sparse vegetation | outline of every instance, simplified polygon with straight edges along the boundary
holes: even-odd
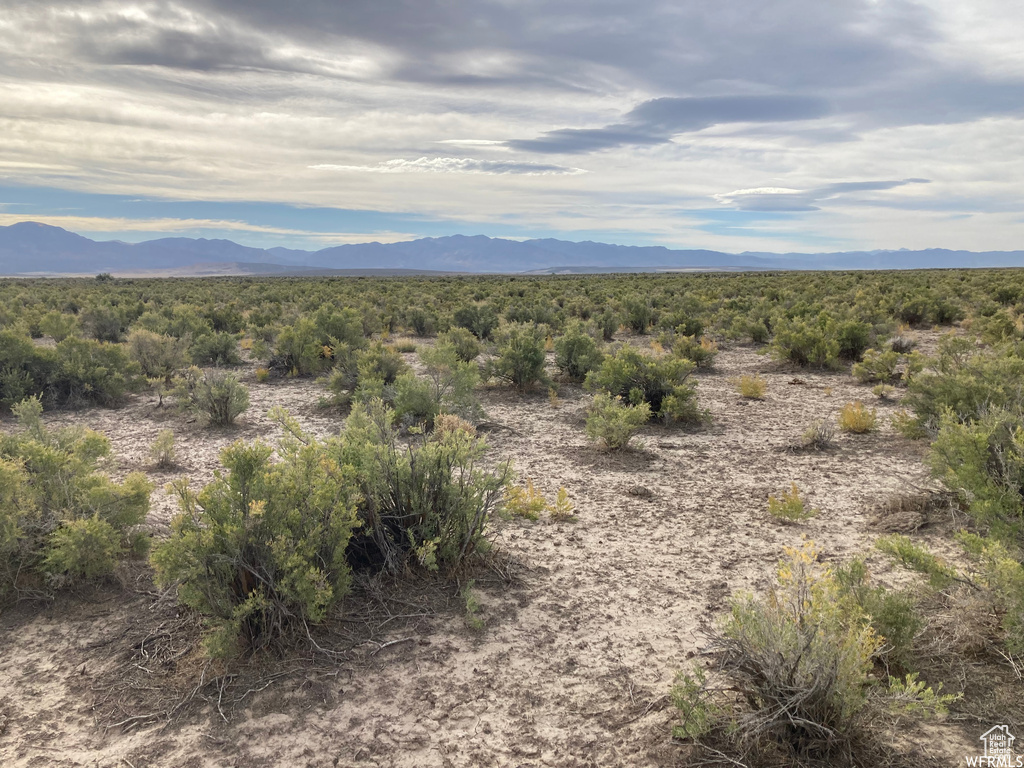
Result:
[[[767,383],[766,379],[758,374],[744,374],[737,379],[735,383],[737,391],[743,398],[756,400],[760,400],[764,399],[767,388]]]
[[[632,438],[650,419],[650,406],[645,402],[634,404],[625,403],[620,396],[613,396],[601,391],[592,398],[586,423],[586,434],[592,441],[599,441],[610,450],[618,450],[626,447]]]
[[[876,426],[876,411],[868,408],[860,401],[854,401],[843,406],[837,417],[838,425],[842,431],[854,434],[863,434],[873,431]]]
[[[150,449],[150,455],[155,467],[159,469],[167,469],[172,468],[176,465],[175,442],[174,432],[168,428],[160,431],[157,437],[154,441]]]
[[[238,417],[249,408],[249,390],[231,374],[222,372],[204,372],[193,366],[183,377],[174,392],[180,408],[196,416],[208,425],[221,427],[232,425]]]
[[[47,598],[42,618],[58,630],[65,614],[77,642],[62,645],[62,668],[84,669],[93,715],[111,733],[185,715],[191,695],[232,733],[239,701],[261,712],[272,695],[299,706],[329,700],[338,667],[296,660],[350,658],[372,691],[384,663],[393,668],[394,700],[411,701],[410,717],[473,704],[451,686],[444,666],[464,643],[436,643],[437,634],[498,627],[467,640],[485,657],[556,671],[553,678],[528,677],[529,695],[548,696],[579,661],[616,670],[599,684],[613,707],[566,709],[565,726],[585,729],[587,713],[601,719],[593,760],[635,747],[658,722],[667,691],[649,687],[621,657],[633,605],[641,605],[645,623],[697,657],[672,694],[687,760],[754,765],[887,764],[904,744],[879,745],[877,735],[951,707],[959,722],[1022,722],[1015,692],[1024,644],[1024,466],[1021,271],[952,270],[929,272],[343,278],[0,280],[0,406],[15,413],[0,426],[0,586],[5,600]],[[656,584],[687,581],[687,608],[715,611],[737,583],[761,586],[758,568],[801,529],[756,535],[757,516],[798,523],[816,512],[795,486],[750,509],[750,492],[780,476],[814,490],[813,500],[839,517],[805,526],[827,538],[828,566],[801,550],[787,558],[772,589],[733,597],[705,652],[691,642]],[[156,572],[132,558],[146,549],[148,482],[134,467],[173,484],[183,511],[165,541],[161,508],[155,506]],[[212,447],[234,438],[192,427],[244,412],[245,382],[254,380],[253,403],[293,403],[305,430],[283,412],[250,417],[218,467]],[[3,615],[8,648],[48,663],[30,604]],[[0,709],[0,729],[20,735],[41,709],[19,679]],[[834,441],[844,419],[863,424],[889,417],[899,433],[929,441],[911,447],[887,430],[870,440]],[[696,384],[721,420],[698,433],[649,425],[642,450],[620,452],[648,422],[705,422]],[[609,645],[550,642],[547,629],[586,634],[589,618],[608,627]],[[152,407],[157,397],[132,398],[148,383],[160,397],[173,388],[187,415]],[[871,554],[845,561],[833,554],[881,534]],[[195,621],[206,623],[208,652],[232,659],[214,662],[197,653]],[[200,477],[215,479],[189,490],[175,453]],[[513,487],[506,452],[533,477]],[[685,564],[708,553],[708,572],[695,581]],[[879,406],[839,405],[870,388]],[[899,498],[877,515],[879,497],[899,482]],[[499,696],[507,694],[490,666],[478,672]],[[894,575],[876,565],[887,557],[915,573]],[[98,435],[66,424],[103,426],[115,448]],[[740,469],[758,480],[738,488],[729,479]],[[529,704],[516,687],[509,711]],[[510,755],[529,737],[508,736]],[[544,376],[547,352],[558,377]],[[583,434],[609,451],[582,446]],[[573,525],[576,502],[587,525]]]
[[[110,452],[110,442],[98,433],[81,428],[47,429],[41,421],[42,408],[38,399],[30,398],[13,407],[21,431],[0,435],[0,600],[39,596],[80,579],[89,579],[110,574],[120,560],[145,553],[149,539],[141,527],[148,509],[151,486],[141,473],[130,473],[122,483],[115,483],[99,471],[100,463]]]
[[[793,483],[788,491],[784,492],[778,496],[770,495],[768,499],[768,510],[772,517],[785,522],[799,522],[817,516],[818,510],[806,507],[805,503],[795,483]]]
[[[864,573],[855,565],[856,576],[840,576],[819,562],[816,547],[810,542],[797,549],[789,549],[777,572],[777,582],[763,599],[744,594],[732,598],[730,614],[712,634],[712,647],[716,661],[713,680],[699,667],[680,674],[672,697],[681,718],[675,734],[702,744],[729,744],[747,760],[799,762],[805,760],[849,761],[851,752],[878,747],[869,725],[880,711],[939,715],[958,698],[920,683],[915,675],[883,685],[876,681],[872,668],[886,644],[866,607],[881,599],[878,592],[864,600]],[[911,630],[900,608],[902,630]]]

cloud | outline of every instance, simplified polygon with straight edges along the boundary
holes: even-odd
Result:
[[[524,175],[529,176],[579,174],[587,172],[582,169],[557,165],[518,161],[503,161],[449,157],[421,157],[415,160],[397,159],[390,160],[371,166],[320,164],[308,166],[313,169],[324,170],[387,174],[406,173],[458,173],[500,175]]]
[[[930,183],[928,179],[912,178],[896,181],[837,182],[805,190],[775,187],[768,187],[741,189],[726,193],[715,194],[713,197],[719,202],[744,211],[775,212],[800,212],[821,210],[817,203],[838,198],[856,192],[884,191],[912,184],[925,184]]]
[[[825,116],[829,111],[828,103],[823,99],[805,96],[783,94],[762,96],[687,97],[663,97],[643,102],[624,116],[624,122],[594,129],[560,129],[549,131],[535,139],[509,141],[507,146],[524,151],[576,154],[630,145],[648,145],[666,143],[676,134],[698,131],[722,123],[750,123],[785,122],[814,119]]]

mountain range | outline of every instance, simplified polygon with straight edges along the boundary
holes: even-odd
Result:
[[[0,228],[0,276],[89,275],[106,272],[122,276],[287,275],[361,275],[451,273],[521,273],[544,274],[602,272],[620,272],[846,269],[899,269],[1024,266],[1024,251],[882,250],[810,254],[754,252],[734,254],[708,250],[674,250],[659,246],[625,246],[594,242],[573,242],[554,239],[515,240],[459,235],[383,244],[377,242],[342,245],[311,251],[282,248],[257,249],[221,239],[163,238],[138,243],[96,241],[54,226],[28,221]]]

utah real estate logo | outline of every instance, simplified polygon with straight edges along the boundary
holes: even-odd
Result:
[[[980,756],[966,756],[966,766],[977,766],[987,768],[1024,768],[1024,756],[1015,753],[1013,749],[1014,736],[1006,725],[996,725],[981,735],[980,739],[984,746],[984,754]]]

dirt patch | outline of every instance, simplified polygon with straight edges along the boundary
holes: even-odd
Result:
[[[5,766],[129,765],[134,766],[663,766],[679,764],[685,753],[671,741],[672,712],[666,696],[675,674],[701,646],[700,627],[720,615],[730,592],[765,588],[785,547],[813,538],[831,559],[866,551],[879,530],[872,525],[875,509],[908,487],[928,485],[922,445],[899,437],[887,423],[899,403],[879,401],[847,374],[798,372],[775,365],[753,348],[738,347],[721,352],[714,372],[698,374],[700,403],[713,414],[709,427],[691,431],[655,426],[643,430],[636,450],[606,454],[588,443],[581,428],[586,396],[578,387],[561,386],[557,405],[544,394],[522,395],[491,387],[481,393],[489,420],[504,427],[487,432],[493,462],[511,456],[520,477],[551,497],[564,485],[576,506],[577,522],[500,522],[495,541],[517,568],[517,588],[482,585],[483,631],[469,629],[455,605],[427,619],[384,624],[371,643],[328,664],[312,655],[223,713],[207,701],[185,718],[106,729],[117,714],[88,681],[104,680],[163,618],[153,595],[102,594],[61,598],[46,607],[22,606],[0,618],[0,762]],[[159,485],[186,474],[198,485],[211,480],[221,449],[237,439],[275,439],[280,430],[265,414],[274,405],[285,406],[306,430],[321,436],[337,432],[343,415],[318,405],[323,387],[301,380],[257,383],[244,368],[253,406],[234,430],[205,430],[155,406],[155,398],[137,397],[122,409],[48,415],[48,424],[83,423],[110,436],[113,446],[112,475],[142,469]],[[815,418],[833,418],[843,403],[859,399],[878,409],[880,431],[858,436],[837,433],[835,450],[799,454],[787,450]],[[779,525],[767,514],[766,498],[795,484],[819,515],[801,525]],[[148,466],[148,449],[160,429],[175,429],[180,468],[157,472]],[[973,750],[976,736],[948,725],[936,765]],[[730,381],[743,373],[760,373],[768,383],[764,401],[743,400]],[[159,536],[175,511],[174,500],[158,489],[149,519]],[[177,652],[152,644],[152,654]],[[147,672],[133,671],[140,686]]]

